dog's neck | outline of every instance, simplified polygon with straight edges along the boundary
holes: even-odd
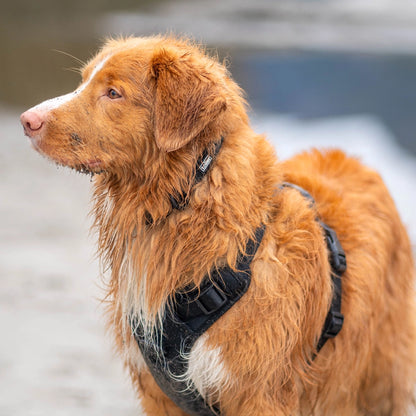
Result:
[[[194,178],[190,180],[192,187],[189,192],[182,190],[175,190],[174,194],[169,195],[169,199],[171,206],[171,210],[168,215],[172,213],[176,210],[183,210],[189,205],[192,188],[196,186],[200,182],[201,182],[211,169],[216,157],[220,151],[223,143],[224,138],[222,137],[214,144],[216,145],[205,149],[201,156],[199,158],[194,169],[194,174],[190,177]],[[153,226],[155,222],[152,216],[149,212],[146,212],[146,221],[148,226]],[[166,218],[161,219],[165,220]]]
[[[258,145],[265,140],[256,135],[248,127],[241,131],[227,135],[212,168],[202,181],[190,192],[193,182],[196,161],[201,153],[200,149],[192,155],[182,151],[175,155],[167,155],[160,158],[156,170],[153,166],[154,181],[147,179],[140,185],[137,180],[104,176],[97,178],[95,193],[95,223],[99,233],[99,249],[105,268],[111,269],[111,286],[113,291],[123,291],[133,304],[146,303],[144,314],[154,321],[168,298],[179,288],[189,284],[199,285],[213,267],[227,263],[234,266],[239,251],[244,248],[245,243],[261,223],[267,224],[271,210],[273,193],[280,179],[276,166],[276,160],[272,146]],[[176,188],[187,191],[190,196],[187,209],[173,211],[169,198]],[[147,212],[152,215],[153,224],[149,226]],[[139,296],[145,296],[146,300],[139,300]]]

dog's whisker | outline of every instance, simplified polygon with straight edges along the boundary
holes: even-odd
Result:
[[[86,64],[87,63],[82,60],[67,52],[61,50],[55,49],[53,49],[53,51],[58,53],[62,54],[71,58],[81,65],[83,68],[86,65]]]
[[[81,70],[80,68],[74,67],[64,67],[63,69],[66,71],[72,72],[77,74],[80,75],[82,71]]]

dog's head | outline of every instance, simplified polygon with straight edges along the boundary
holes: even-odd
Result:
[[[129,168],[129,164],[140,165],[143,155],[153,155],[176,151],[195,141],[218,139],[227,127],[223,121],[225,113],[238,103],[244,107],[238,87],[228,78],[226,69],[215,60],[208,57],[198,48],[188,42],[162,37],[147,38],[132,38],[125,40],[109,40],[103,48],[82,70],[82,82],[74,92],[48,100],[32,108],[21,115],[21,122],[35,149],[57,163],[82,171],[95,173]]]

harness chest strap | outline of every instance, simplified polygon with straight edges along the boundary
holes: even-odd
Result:
[[[196,389],[181,377],[187,372],[188,364],[185,358],[190,352],[195,342],[203,333],[238,301],[248,289],[251,279],[250,265],[264,235],[265,227],[261,226],[256,230],[254,239],[248,241],[244,255],[239,256],[235,271],[228,266],[213,270],[209,280],[207,277],[201,287],[186,288],[182,291],[176,293],[172,304],[166,305],[162,332],[159,327],[155,329],[151,340],[145,337],[142,326],[133,321],[132,326],[135,330],[134,335],[146,363],[155,380],[164,393],[181,408],[190,415],[201,416],[208,416],[219,415],[219,409],[210,407]]]

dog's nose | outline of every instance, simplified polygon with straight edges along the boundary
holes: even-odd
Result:
[[[21,115],[20,118],[22,124],[26,135],[32,137],[40,132],[44,123],[44,115],[38,111],[28,110]]]

